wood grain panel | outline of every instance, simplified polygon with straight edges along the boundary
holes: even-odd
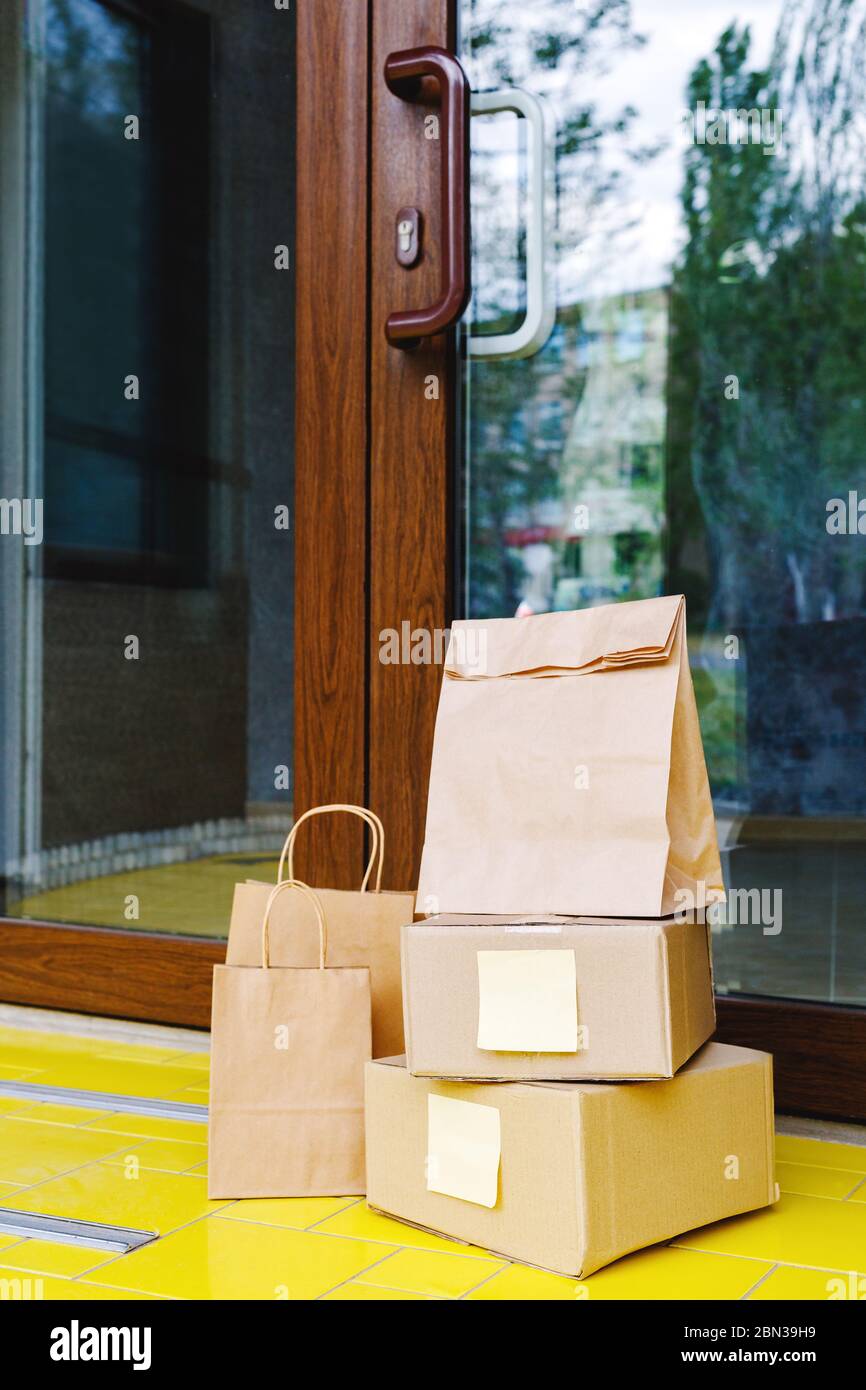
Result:
[[[390,93],[381,74],[388,52],[434,44],[449,47],[448,0],[375,0],[372,47],[372,152],[370,390],[371,431],[370,534],[370,803],[388,826],[387,887],[405,888],[416,886],[423,834],[429,769],[441,665],[382,664],[379,658],[383,631],[444,630],[449,616],[450,459],[453,400],[453,345],[443,335],[410,352],[388,345],[384,326],[390,312],[433,303],[440,294],[440,143],[425,137],[424,120],[432,108],[404,102]],[[398,266],[395,255],[395,219],[403,206],[419,207],[425,219],[421,262],[409,272]],[[439,399],[426,399],[429,378],[438,378]]]
[[[368,138],[368,6],[360,0],[303,0],[297,7],[296,402],[295,815],[323,802],[365,802],[367,493],[367,382],[366,378]],[[340,817],[314,822],[299,844],[297,872],[308,881],[342,887],[357,886],[361,875],[363,837],[356,818]]]
[[[843,1120],[866,1122],[866,1010],[803,1002],[725,996],[717,999],[718,1025],[716,1039],[768,1051],[774,1055],[775,1102],[777,1111]]]
[[[210,1027],[212,966],[225,962],[226,942],[160,934],[7,920],[0,923],[0,998],[8,1003],[199,1028]]]

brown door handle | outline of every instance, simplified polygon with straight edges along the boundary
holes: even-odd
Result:
[[[442,47],[430,46],[392,53],[386,60],[384,72],[386,83],[393,94],[406,101],[423,101],[422,77],[435,78],[439,92],[440,116],[442,230],[442,294],[430,307],[391,313],[386,324],[387,339],[394,345],[404,349],[417,346],[422,338],[439,334],[456,325],[468,303],[471,289],[469,222],[469,151],[471,96],[469,81],[458,59]]]

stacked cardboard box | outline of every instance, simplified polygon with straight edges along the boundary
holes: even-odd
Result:
[[[484,1080],[606,1080],[671,1077],[715,1031],[709,934],[705,923],[673,919],[509,918],[443,915],[402,928],[404,1027],[408,1066],[412,1074]]]
[[[683,600],[665,599],[576,613],[474,625],[472,641],[452,634],[437,723],[418,905],[432,916],[403,928],[402,959],[406,1057],[375,1061],[366,1068],[367,1201],[394,1217],[556,1272],[580,1277],[637,1248],[774,1201],[771,1059],[766,1054],[707,1042],[715,1026],[707,923],[690,907],[722,891],[715,827],[687,658]]]
[[[373,1062],[367,1068],[367,1192],[370,1205],[410,1223],[555,1272],[581,1278],[626,1253],[707,1223],[773,1202],[772,1070],[767,1054],[710,1042],[671,1080],[627,1083],[537,1082],[494,1085],[450,1082],[412,1076],[399,1059]]]

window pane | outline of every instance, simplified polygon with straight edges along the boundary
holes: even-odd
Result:
[[[11,527],[0,539],[0,636],[10,657],[0,678],[0,732],[12,760],[0,807],[5,889],[0,906],[10,915],[218,936],[226,932],[234,881],[271,874],[291,816],[292,710],[293,292],[289,265],[293,234],[294,27],[291,13],[240,1],[14,0],[2,19],[5,85],[2,174],[4,325],[20,314],[21,333],[4,337],[0,496],[44,501],[42,544]]]
[[[866,1005],[863,935],[866,928],[866,476],[862,461],[866,327],[866,188],[862,161],[863,95],[857,75],[866,56],[863,5],[828,6],[821,0],[732,6],[651,0],[594,4],[541,0],[522,11],[495,0],[462,0],[463,53],[475,91],[522,86],[544,101],[555,125],[556,217],[551,233],[557,324],[542,351],[526,359],[465,361],[462,600],[468,616],[508,616],[685,592],[692,666],[728,884],[742,919],[716,931],[716,975],[720,988]],[[496,143],[476,118],[472,135],[484,181],[473,190],[475,282],[482,287],[472,334],[486,332],[490,283],[518,283],[513,240],[496,234],[517,184],[506,130]]]

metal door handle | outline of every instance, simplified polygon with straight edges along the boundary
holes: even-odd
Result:
[[[555,324],[556,306],[549,263],[554,182],[554,141],[548,134],[548,118],[540,100],[528,91],[516,88],[472,95],[472,114],[492,114],[509,110],[524,118],[527,124],[530,168],[526,244],[526,313],[522,323],[513,333],[471,336],[468,340],[469,355],[474,358],[526,358],[539,352],[545,345]]]
[[[458,59],[440,46],[430,46],[393,53],[386,60],[384,72],[386,83],[393,94],[407,101],[423,100],[421,79],[428,75],[436,80],[440,94],[442,285],[441,297],[430,307],[392,313],[385,324],[389,342],[403,349],[417,346],[421,339],[439,334],[455,326],[464,312],[471,292],[469,232],[469,137],[471,92],[467,77]]]

